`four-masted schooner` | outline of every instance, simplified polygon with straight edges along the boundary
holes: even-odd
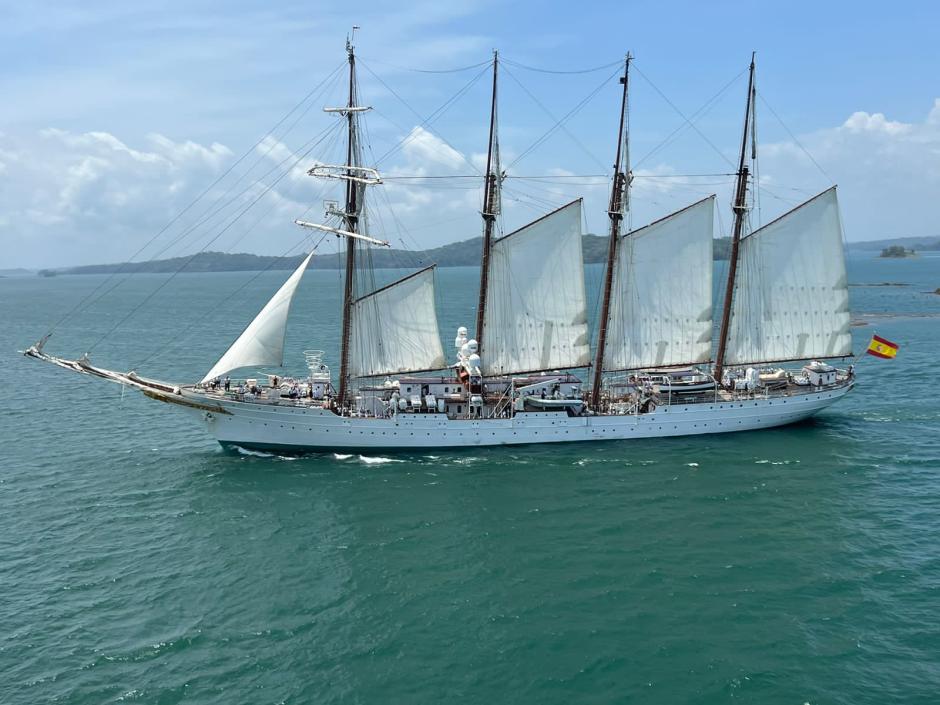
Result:
[[[501,207],[501,172],[497,128],[498,55],[494,53],[488,146],[483,195],[484,230],[475,338],[463,326],[457,330],[455,357],[449,364],[442,348],[435,306],[434,267],[424,268],[381,288],[365,292],[356,270],[367,248],[388,246],[370,235],[364,209],[367,190],[381,183],[379,172],[363,164],[358,122],[366,110],[357,96],[355,49],[347,40],[349,87],[346,106],[326,109],[346,121],[346,162],[339,166],[317,165],[307,173],[344,182],[344,208],[331,210],[332,223],[297,222],[301,226],[332,233],[346,242],[339,375],[335,383],[321,352],[307,352],[309,375],[301,380],[268,375],[222,385],[221,378],[241,369],[283,365],[283,345],[291,302],[313,253],[309,255],[198,384],[172,384],[93,366],[86,356],[73,361],[46,353],[40,340],[25,355],[128,386],[196,415],[223,446],[295,452],[348,449],[398,449],[479,446],[676,436],[770,428],[806,419],[846,395],[855,385],[853,368],[837,369],[824,361],[852,356],[848,296],[839,210],[834,186],[759,229],[748,232],[749,142],[753,137],[754,61],[750,65],[746,111],[734,199],[730,262],[716,340],[714,336],[712,255],[715,196],[711,196],[645,226],[622,233],[631,187],[627,111],[631,56],[624,63],[616,153],[608,210],[609,234],[596,339],[592,356],[582,250],[582,201],[576,200],[506,235],[497,236],[495,222]],[[590,386],[571,371],[592,368]],[[795,370],[778,367],[783,363],[802,363]]]

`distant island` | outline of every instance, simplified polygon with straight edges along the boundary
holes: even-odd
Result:
[[[847,249],[854,251],[878,251],[892,247],[900,247],[908,249],[915,249],[918,251],[936,251],[940,250],[940,236],[914,237],[899,237],[868,241],[847,242]]]
[[[284,257],[210,251],[188,256],[134,263],[103,264],[40,270],[38,274],[45,277],[69,274],[162,273],[187,272],[192,273],[277,270],[291,270],[298,266],[304,255]],[[377,268],[413,268],[435,264],[440,267],[475,266],[479,264],[482,238],[477,237],[435,248],[418,251],[395,249],[372,249],[372,265]],[[583,254],[585,263],[600,263],[605,261],[607,253],[607,237],[589,234],[583,236]],[[314,269],[339,269],[345,264],[338,253],[313,257],[310,267]],[[730,238],[719,238],[714,241],[714,259],[728,259],[730,248]]]
[[[158,273],[188,272],[192,273],[277,270],[290,270],[297,267],[304,255],[284,257],[208,251],[188,256],[134,263],[101,264],[71,267],[43,269],[36,272],[21,269],[0,271],[0,275],[38,274],[46,277],[65,274]],[[373,266],[377,268],[411,268],[436,264],[441,267],[478,266],[482,239],[476,237],[435,248],[417,251],[401,249],[372,249]],[[847,249],[854,251],[881,251],[881,257],[890,258],[909,257],[917,251],[940,251],[940,237],[904,237],[891,239],[847,243]],[[583,238],[583,252],[585,264],[604,263],[607,251],[607,237],[587,233]],[[310,266],[315,269],[339,269],[344,266],[340,255],[334,253],[314,257]],[[730,253],[730,237],[720,237],[713,241],[713,260],[728,260]]]
[[[917,253],[912,249],[908,249],[901,245],[894,245],[882,249],[879,256],[882,258],[902,258],[914,256]]]

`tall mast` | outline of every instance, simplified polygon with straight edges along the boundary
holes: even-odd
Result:
[[[613,274],[625,208],[629,210],[629,197],[628,193],[630,184],[629,169],[629,131],[627,121],[629,69],[632,56],[628,53],[626,57],[624,74],[620,81],[623,87],[614,171],[608,213],[610,222],[609,231],[609,239],[596,353],[594,363],[594,376],[590,402],[592,407],[596,409],[599,401],[602,383],[603,362],[608,328]]]
[[[714,375],[715,379],[721,384],[730,323],[730,317],[738,264],[739,246],[747,209],[746,204],[749,171],[747,164],[747,146],[749,135],[753,138],[751,126],[754,97],[755,53],[753,53],[750,66],[746,109],[733,209],[734,217],[728,275],[723,307]]]
[[[482,352],[485,312],[489,271],[489,263],[495,219],[499,211],[500,170],[496,124],[497,118],[497,98],[498,52],[494,50],[493,61],[493,77],[487,160],[484,189],[484,198],[482,214],[484,225],[480,288],[475,333],[479,348]]]
[[[347,230],[352,233],[358,232],[360,202],[359,196],[361,188],[353,177],[358,177],[359,155],[357,140],[357,127],[356,94],[354,45],[347,39],[347,49],[349,68],[349,82],[347,110],[346,114],[348,135],[346,167],[347,171],[345,206],[343,216]],[[340,377],[337,404],[341,409],[345,403],[348,392],[348,372],[351,319],[351,311],[355,296],[354,280],[356,261],[357,239],[347,236],[342,326]]]

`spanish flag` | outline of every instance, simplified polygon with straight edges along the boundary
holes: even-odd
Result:
[[[874,334],[866,352],[870,355],[885,359],[893,359],[897,354],[899,348],[898,344],[889,341]]]

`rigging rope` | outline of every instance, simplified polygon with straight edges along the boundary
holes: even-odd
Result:
[[[488,68],[492,62],[486,62],[487,67],[478,73],[468,82],[426,118],[419,113],[367,65],[362,64],[363,68],[367,71],[377,80],[397,99],[421,121],[419,127],[426,128],[430,131],[458,154],[476,171],[479,171],[474,164],[464,156],[462,152],[453,147],[442,135],[430,129],[430,124],[442,115],[474,85],[484,75],[488,72]],[[414,129],[394,146],[379,158],[374,165],[376,167],[414,138]]]
[[[791,138],[810,160],[827,180],[830,184],[835,182],[819,164],[808,150],[804,146],[790,129],[765,98],[761,92],[755,90],[755,92],[763,104],[767,107]]]
[[[444,74],[457,73],[491,65],[491,60],[488,60],[467,66],[447,69],[421,69],[401,66],[377,60],[370,59],[369,62],[385,66],[398,70],[420,73],[437,74]],[[362,58],[358,57],[360,64],[362,63]]]
[[[270,271],[283,260],[291,256],[292,252],[300,246],[312,239],[308,233],[300,242],[294,244],[280,255],[271,258],[271,262],[263,269],[258,271],[250,278],[244,282],[209,308],[197,319],[193,321],[162,347],[151,353],[137,364],[134,369],[140,368],[151,360],[164,354],[184,341],[196,326],[200,324],[221,305],[235,297],[236,295],[262,275]],[[309,250],[314,252],[328,233],[323,233],[319,240]]]
[[[51,326],[47,332],[47,337],[52,335],[55,329],[71,317],[116,276],[121,273],[121,268],[125,264],[129,264],[177,222],[227,176],[267,138],[295,112],[325,85],[329,81],[337,75],[345,65],[344,61],[310,91],[284,115],[260,138],[207,187],[180,211],[131,256],[129,260],[111,273],[71,309]]]
[[[510,77],[536,104],[552,120],[558,123],[558,119],[554,115],[518,78],[511,72],[504,67],[504,74]],[[561,125],[560,128],[582,151],[585,154],[603,169],[607,166],[600,160],[572,133],[565,126]]]
[[[508,170],[542,144],[557,130],[561,128],[563,124],[585,107],[590,100],[605,87],[607,83],[620,74],[619,63],[618,69],[605,78],[599,85],[586,96],[558,121],[552,127],[525,150],[508,165],[504,169]]]
[[[708,138],[670,99],[636,66],[635,60],[631,65],[634,69],[660,96],[697,134],[727,163],[733,168],[735,166],[722,151],[718,149]],[[724,92],[738,77],[735,77],[728,85],[720,91],[718,95]],[[716,100],[717,96],[711,100]]]
[[[208,212],[241,181],[242,176],[220,196],[195,223],[185,229],[172,240],[164,246],[145,262],[138,263],[138,270],[145,264],[168,252],[171,248],[178,244],[187,236],[208,223],[217,215],[234,203],[238,202],[250,191],[263,183],[263,179],[275,172],[293,157],[297,156],[291,151],[290,156],[286,157],[257,179],[212,212]],[[338,131],[339,123],[335,123],[304,144],[303,149],[309,145],[308,153],[329,136],[329,132]],[[90,305],[94,304],[100,301],[131,277],[135,271],[125,272],[124,278],[116,282],[109,288],[101,293]],[[191,259],[202,252],[205,248],[201,250],[184,262],[176,273],[185,268]],[[231,227],[247,210],[236,215],[226,228]],[[291,171],[297,163],[296,161],[278,180]],[[257,224],[256,222],[242,236],[239,241]]]
[[[207,242],[203,246],[201,250],[186,258],[183,264],[116,323],[89,348],[88,353],[92,350],[115,331],[147,303],[179,274],[183,271],[194,258],[201,254],[236,223],[241,217],[271,191],[302,160],[317,146],[314,144],[292,163],[290,167],[276,178],[273,182],[262,190],[260,194],[235,216],[235,218],[226,225]]]
[[[729,81],[715,94],[692,114],[691,119],[693,122],[704,116],[717,102],[741,77],[747,73],[747,69],[745,69]],[[677,135],[690,127],[686,122],[678,126],[665,138],[642,157],[634,166],[635,168],[673,142]]]
[[[585,74],[600,71],[615,66],[623,66],[623,60],[619,59],[616,61],[592,68],[573,70],[556,70],[539,68],[526,65],[503,57],[500,62],[519,68],[530,71],[548,74],[564,75]]]

